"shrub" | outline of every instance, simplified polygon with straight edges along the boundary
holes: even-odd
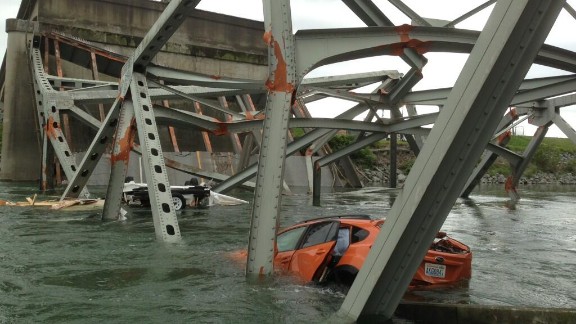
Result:
[[[558,148],[548,144],[542,143],[537,150],[533,157],[532,161],[542,172],[551,173],[559,172],[560,152]]]
[[[352,153],[350,156],[354,161],[355,163],[364,168],[372,166],[376,161],[376,157],[372,151],[367,147],[366,147]],[[330,145],[333,151],[337,151],[345,147],[354,143],[355,137],[351,135],[336,135],[329,141],[329,145]]]
[[[301,128],[293,128],[292,131],[292,135],[294,138],[298,138],[303,136],[305,133],[303,129]]]
[[[563,171],[567,173],[570,173],[575,174],[576,172],[576,158],[573,158],[568,161],[567,161],[563,167]]]
[[[405,174],[408,174],[410,171],[415,161],[415,157],[414,159],[408,159],[399,165],[398,164],[398,169],[402,171],[404,175]]]
[[[487,174],[491,176],[494,176],[498,174],[509,175],[511,171],[508,163],[505,159],[498,157],[496,160],[489,169],[488,168]]]

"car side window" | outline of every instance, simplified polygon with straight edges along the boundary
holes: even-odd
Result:
[[[327,237],[331,234],[331,229],[334,223],[332,222],[326,222],[324,223],[320,223],[311,225],[309,230],[305,235],[303,242],[304,242],[302,248],[304,248],[315,245],[323,243],[335,238],[331,237]]]
[[[369,233],[370,232],[366,230],[358,227],[353,226],[355,227],[352,227],[352,243],[356,243],[361,241],[368,237]]]
[[[287,231],[278,235],[276,240],[278,252],[282,252],[286,251],[295,250],[298,243],[302,234],[306,230],[307,226],[303,226]]]

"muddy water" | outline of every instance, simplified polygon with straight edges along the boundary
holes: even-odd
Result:
[[[345,294],[332,287],[315,287],[298,285],[286,278],[277,278],[268,283],[259,285],[246,283],[242,267],[229,259],[229,253],[246,247],[251,205],[201,209],[188,209],[178,214],[183,239],[180,244],[166,245],[156,241],[150,211],[132,208],[124,222],[100,222],[98,211],[51,211],[39,208],[1,207],[0,215],[0,323],[135,323],[183,322],[204,323],[295,323],[324,321],[341,306]],[[485,187],[474,193],[471,199],[457,201],[443,228],[456,238],[471,246],[474,254],[473,277],[468,284],[457,287],[413,292],[405,296],[411,300],[497,305],[576,307],[576,217],[576,187],[524,187],[520,191],[523,198],[515,210],[508,208],[501,187]],[[348,213],[365,213],[382,218],[390,207],[395,195],[379,188],[368,188],[360,191],[324,193],[322,199],[323,207],[314,207],[305,191],[283,198],[282,223],[287,225],[311,217]],[[36,190],[33,185],[0,183],[0,199],[22,200]],[[250,194],[239,191],[232,194],[251,201]]]

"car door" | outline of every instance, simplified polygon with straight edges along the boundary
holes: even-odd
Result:
[[[338,221],[329,221],[311,224],[306,231],[299,244],[299,248],[293,252],[288,270],[296,274],[307,282],[317,280],[320,276],[328,261],[328,257],[331,253],[336,243],[337,235],[340,224]]]
[[[278,235],[276,239],[276,254],[274,260],[274,266],[275,270],[282,272],[288,272],[290,264],[292,257],[298,246],[304,233],[308,227],[306,224],[283,232]]]

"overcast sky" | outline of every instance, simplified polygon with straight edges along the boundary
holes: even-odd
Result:
[[[365,26],[340,0],[291,0],[293,30],[303,29],[355,27]],[[424,79],[415,86],[415,90],[452,86],[467,58],[467,54],[437,53],[427,53],[428,63],[423,70]],[[404,0],[405,4],[424,17],[447,20],[453,20],[468,11],[485,2],[485,0]],[[316,76],[364,72],[379,70],[397,70],[405,74],[409,67],[397,57],[378,57],[323,67],[311,72],[308,76]],[[212,11],[250,19],[263,20],[262,0],[203,0],[197,8],[204,10]],[[546,42],[548,44],[576,51],[576,38],[572,36],[576,28],[576,21],[564,11],[560,15]],[[16,16],[21,0],[1,0],[0,9],[0,18],[2,29],[0,36],[0,59],[4,57],[6,45],[5,20]],[[333,116],[346,108],[348,105],[325,101],[309,107],[315,116]],[[383,0],[374,0],[375,4],[379,6],[396,25],[410,23],[409,19],[387,1]],[[492,8],[492,6],[458,25],[459,28],[481,30]],[[527,78],[558,75],[563,72],[535,65],[528,74]],[[576,106],[562,110],[562,116],[576,129]],[[524,131],[525,135],[532,135],[533,127],[524,124],[518,131]],[[564,137],[554,125],[548,135]],[[568,3],[576,8],[576,0],[569,0]],[[442,76],[441,78],[430,76]]]

